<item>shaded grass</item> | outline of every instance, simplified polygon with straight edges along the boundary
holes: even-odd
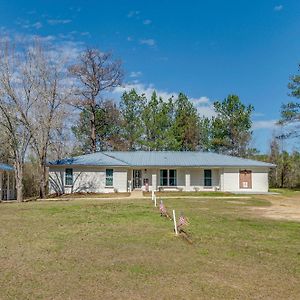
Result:
[[[86,193],[80,193],[64,194],[59,196],[53,195],[52,194],[50,198],[56,198],[60,199],[69,198],[107,198],[114,198],[125,197],[129,197],[130,195],[130,193],[129,192],[125,192],[119,193],[120,192],[112,193],[90,193],[84,192]]]
[[[1,297],[5,299],[83,299],[97,299],[101,298],[116,299],[167,299],[175,297],[180,299],[213,298],[219,299],[246,298],[296,299],[300,292],[300,258],[299,223],[268,220],[249,215],[247,207],[271,205],[268,201],[257,198],[230,203],[225,199],[205,199],[165,199],[165,204],[168,209],[175,208],[178,215],[181,210],[188,216],[190,223],[188,230],[194,242],[192,246],[174,236],[172,222],[160,217],[150,200],[133,201],[129,199],[119,201],[107,202],[92,200],[79,200],[75,202],[0,204],[0,265],[1,269],[0,278]]]

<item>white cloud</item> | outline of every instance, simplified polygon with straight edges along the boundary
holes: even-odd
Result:
[[[142,44],[147,45],[151,47],[156,45],[156,41],[153,39],[142,39],[140,40],[140,44]]]
[[[138,71],[132,71],[129,76],[129,77],[134,78],[140,77],[142,74],[142,72]]]
[[[204,96],[201,97],[197,98],[192,98],[190,99],[194,104],[197,109],[200,116],[202,117],[202,116],[210,118],[217,115],[215,111],[212,103],[208,97]]]
[[[253,121],[252,129],[254,130],[263,129],[276,129],[277,125],[278,124],[276,124],[278,120],[264,120],[260,121]]]
[[[67,24],[73,21],[70,19],[49,19],[47,20],[48,24],[52,25]]]
[[[152,23],[153,22],[149,19],[147,19],[143,21],[144,26],[145,25],[148,25]]]
[[[127,15],[128,18],[130,18],[138,16],[140,13],[140,11],[130,11]]]
[[[91,37],[91,36],[90,32],[86,32],[88,31],[84,32],[81,32],[80,35],[85,36]]]
[[[147,85],[142,83],[136,82],[132,83],[127,83],[120,87],[118,87],[113,90],[113,94],[114,94],[119,97],[121,95],[126,91],[131,91],[129,90],[134,89],[136,90],[138,94],[144,94],[149,100],[154,90],[155,91],[156,91],[159,97],[161,97],[165,100],[177,95],[177,93],[171,93],[164,91],[155,89],[154,85],[153,84],[149,84]]]
[[[128,36],[127,39],[127,41],[133,41],[133,38],[130,36]]]
[[[208,104],[210,103],[210,99],[207,97],[203,96],[199,98],[191,98],[191,100],[197,107],[197,105]]]
[[[41,22],[36,22],[32,24],[23,24],[22,27],[27,29],[32,28],[39,29],[43,26]]]
[[[217,115],[216,114],[216,113],[214,109],[213,104],[208,104],[210,105],[202,105],[197,107],[198,113],[201,117],[204,117],[211,118]]]
[[[265,116],[265,114],[260,112],[255,112],[251,115],[253,115],[253,117],[261,117]]]
[[[280,11],[283,10],[283,5],[278,5],[273,8],[275,12],[276,11]]]

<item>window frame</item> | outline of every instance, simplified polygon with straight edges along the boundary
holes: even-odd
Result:
[[[160,169],[160,186],[165,187],[176,187],[177,185],[177,170],[175,169]],[[173,176],[170,176],[170,171],[174,171]]]
[[[113,187],[114,179],[113,181],[114,174],[114,170],[112,169],[106,169],[105,172],[105,187]],[[109,171],[111,171],[111,174],[108,174]],[[111,183],[109,182],[111,179]]]
[[[66,168],[65,171],[65,186],[73,186],[74,184],[73,168]],[[68,171],[71,171],[69,174]]]
[[[203,175],[204,181],[204,187],[210,188],[211,186],[212,188],[212,170],[210,169],[204,169],[204,177]],[[207,172],[211,173],[210,174],[210,176],[207,176]],[[210,183],[210,185],[208,184],[207,183],[208,180]]]

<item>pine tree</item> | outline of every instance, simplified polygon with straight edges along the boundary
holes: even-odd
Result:
[[[234,95],[229,95],[223,102],[215,101],[214,106],[217,116],[212,119],[212,149],[220,153],[238,156],[247,156],[248,149],[252,134],[251,128],[252,124],[251,118],[251,114],[254,109],[252,105],[246,106],[241,102],[238,96]]]
[[[135,89],[128,92],[124,92],[121,98],[120,105],[120,110],[122,117],[122,131],[121,133],[122,137],[127,144],[127,150],[137,150],[142,148],[142,140],[144,135],[143,114],[145,107],[146,103],[146,99],[145,95],[138,95]]]

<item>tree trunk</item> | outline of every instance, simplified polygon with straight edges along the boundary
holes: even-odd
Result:
[[[96,151],[96,115],[95,110],[92,110],[91,123],[91,150],[94,154]]]
[[[15,176],[16,184],[17,198],[17,202],[22,202],[23,200],[23,165],[19,162],[15,164]]]
[[[47,191],[47,172],[46,163],[42,157],[40,165],[40,198],[43,199],[46,197]]]

